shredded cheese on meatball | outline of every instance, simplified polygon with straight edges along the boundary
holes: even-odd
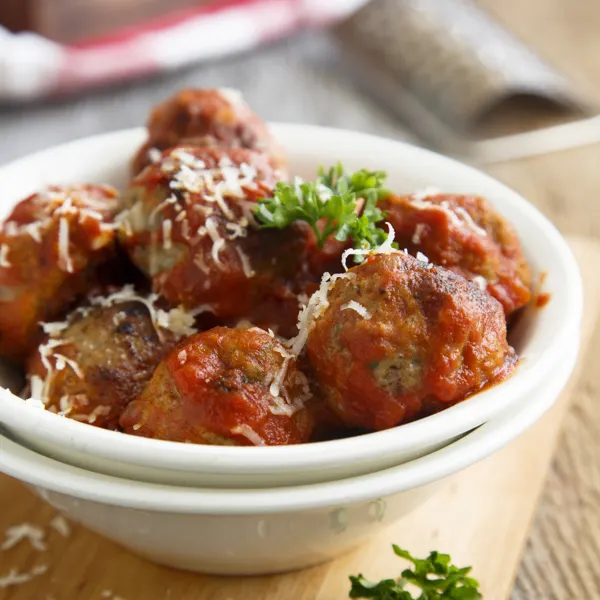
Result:
[[[58,242],[59,262],[59,266],[71,274],[73,271],[73,266],[71,258],[69,254],[69,225],[66,218],[62,217],[59,221],[59,233]]]
[[[388,228],[388,235],[385,241],[379,246],[375,248],[363,249],[355,249],[353,248],[345,250],[342,255],[342,264],[345,270],[348,271],[347,258],[352,255],[365,256],[380,254],[389,254],[399,252],[392,245],[395,238],[395,230],[389,222],[385,222]]]
[[[162,224],[163,242],[163,249],[167,250],[171,249],[172,245],[172,237],[171,239],[172,231],[172,221],[169,219],[165,219]]]
[[[156,163],[160,162],[162,155],[161,151],[157,148],[153,147],[148,150],[147,155],[151,163]]]
[[[413,207],[419,210],[436,210],[444,213],[455,227],[463,227],[465,226],[473,231],[478,235],[483,237],[487,236],[487,232],[475,222],[470,214],[465,208],[460,206],[452,207],[446,199],[437,204],[426,199],[430,196],[434,196],[440,193],[437,189],[432,190],[427,188],[421,192],[414,193],[411,197],[409,204]],[[413,240],[413,243],[420,243]]]
[[[355,276],[353,273],[347,273],[332,275],[327,271],[322,277],[319,289],[312,294],[306,305],[299,311],[297,327],[298,329],[298,335],[288,341],[287,345],[290,349],[293,356],[299,356],[307,340],[311,328],[314,323],[323,313],[329,304],[327,297],[329,292],[337,280],[343,278],[351,278]]]
[[[247,278],[251,278],[255,276],[256,272],[252,269],[249,257],[247,255],[240,246],[235,246],[235,250],[239,257],[241,262],[244,274]]]
[[[353,300],[351,300],[346,304],[341,307],[341,310],[349,310],[349,309],[353,310],[366,320],[370,320],[372,318],[372,314],[365,307],[359,303]]]
[[[420,244],[422,240],[422,236],[425,229],[425,225],[422,223],[418,223],[416,226],[415,231],[412,238],[412,243],[416,245]]]
[[[471,281],[477,285],[484,292],[487,288],[487,280],[482,276],[479,275],[472,278]]]
[[[256,189],[257,170],[246,162],[236,167],[228,157],[222,157],[217,168],[207,168],[206,164],[185,150],[177,149],[161,159],[160,168],[169,178],[170,189],[179,191],[184,202],[205,217],[204,225],[199,228],[197,234],[200,238],[208,234],[213,242],[211,256],[217,268],[223,270],[225,266],[221,260],[220,255],[228,240],[246,236],[248,226],[255,223],[252,210],[256,204],[245,200],[247,189]],[[170,196],[154,208],[147,219],[151,226],[158,214],[164,211],[167,206],[173,204],[178,215],[175,219],[176,223],[181,221],[181,228],[183,239],[189,239],[189,223],[185,216],[187,213],[177,204],[174,195]],[[202,194],[202,201],[209,204],[214,203],[219,211],[215,216],[215,208],[194,202],[189,194]],[[163,224],[163,247],[168,250],[171,246],[170,235]],[[242,216],[238,219],[227,199],[238,199],[237,208],[242,210]],[[246,275],[252,272],[247,261],[242,258],[240,252],[236,249]],[[219,231],[222,219],[226,231],[225,235]],[[199,266],[204,273],[208,272],[204,265]],[[141,199],[137,204],[141,206]]]
[[[30,201],[33,205],[36,222],[21,225],[11,221],[2,224],[0,228],[8,237],[16,237],[24,234],[29,236],[37,243],[42,243],[43,235],[58,223],[58,237],[57,244],[59,268],[69,273],[75,272],[70,252],[70,227],[75,224],[81,225],[88,220],[97,221],[99,233],[89,239],[89,247],[93,250],[100,249],[112,241],[115,224],[111,222],[111,215],[117,208],[116,190],[108,186],[97,186],[110,195],[100,200],[93,198],[94,191],[89,191],[83,186],[74,185],[58,189],[50,188],[33,196]],[[5,253],[0,250],[0,266],[6,267],[10,266]]]
[[[253,445],[258,446],[262,446],[266,445],[265,440],[255,431],[247,424],[241,424],[232,428],[230,432],[235,435],[240,435],[248,439]]]
[[[95,306],[100,306],[107,307],[118,303],[134,301],[143,304],[147,309],[160,341],[164,341],[163,329],[170,331],[179,338],[191,335],[197,331],[193,326],[194,322],[194,315],[180,306],[167,311],[157,308],[155,304],[159,298],[159,294],[150,294],[147,298],[136,293],[132,285],[126,285],[120,290],[106,297],[100,296],[96,296],[90,299],[90,303]]]
[[[46,371],[44,379],[33,375],[29,381],[32,400],[39,400],[45,405],[49,398],[48,393],[49,386],[55,373],[68,367],[81,379],[85,379],[85,375],[76,361],[62,353],[58,352],[57,348],[71,343],[68,339],[59,339],[60,335],[66,330],[76,316],[86,316],[90,314],[93,306],[108,307],[119,303],[136,302],[143,304],[147,310],[155,330],[160,340],[164,342],[164,331],[170,331],[178,340],[198,332],[194,326],[196,314],[212,309],[209,305],[203,305],[192,311],[187,311],[180,307],[168,310],[164,310],[155,306],[159,296],[154,294],[144,297],[136,293],[132,285],[127,285],[120,290],[107,296],[94,296],[89,299],[90,306],[81,307],[72,312],[67,321],[41,324],[44,331],[50,338],[38,347],[40,359]],[[71,411],[72,398],[66,396],[63,403],[61,398],[61,414],[67,414]],[[89,415],[85,415],[78,420],[91,418],[95,419],[104,413],[100,411]]]
[[[213,217],[209,217],[205,223],[206,230],[213,243],[211,254],[213,260],[217,267],[223,270],[224,266],[223,262],[219,259],[219,254],[225,245],[225,240],[219,233],[216,221]]]
[[[7,244],[1,244],[0,247],[0,267],[7,268],[11,267],[11,263],[8,259],[9,247]]]
[[[97,405],[92,411],[92,412],[87,415],[81,416],[91,424],[95,423],[99,416],[108,416],[111,411],[111,407],[104,405]]]

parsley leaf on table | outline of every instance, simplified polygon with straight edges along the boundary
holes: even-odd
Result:
[[[404,570],[399,579],[388,579],[377,582],[372,582],[364,578],[362,574],[350,577],[352,585],[350,593],[350,598],[370,598],[376,600],[481,600],[482,596],[478,589],[479,583],[468,575],[470,567],[459,568],[451,564],[449,555],[433,552],[425,559],[416,559],[409,552],[394,545],[393,548],[396,555],[407,560],[413,564],[413,568]],[[408,584],[420,591],[420,595],[414,596],[406,588]]]
[[[389,193],[383,186],[386,176],[384,172],[363,169],[353,173],[347,173],[340,163],[326,171],[320,167],[317,179],[313,182],[305,182],[297,180],[293,183],[281,182],[277,183],[273,197],[261,199],[254,212],[262,227],[283,229],[298,220],[304,221],[310,225],[315,234],[318,246],[322,247],[327,239],[333,235],[339,242],[352,238],[355,248],[366,249],[375,248],[383,243],[388,235],[376,225],[384,219],[384,214],[377,206],[377,201]]]

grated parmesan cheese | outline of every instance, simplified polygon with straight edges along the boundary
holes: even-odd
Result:
[[[58,242],[59,262],[59,266],[71,274],[73,271],[73,267],[70,255],[69,254],[69,223],[65,217],[61,217],[59,221],[59,233]],[[60,263],[65,266],[60,266]]]
[[[167,250],[171,249],[172,245],[172,240],[171,236],[172,232],[172,221],[169,219],[165,219],[162,224],[163,242],[163,249]]]
[[[4,243],[0,245],[0,267],[4,268],[8,268],[12,266],[9,260],[8,261],[9,246]]]
[[[246,237],[247,235],[248,220],[243,216],[239,223],[229,222],[225,223],[225,227],[229,233],[228,238],[229,240],[233,240],[237,238]]]
[[[418,190],[412,193],[411,196],[414,200],[419,201],[425,200],[427,197],[439,195],[441,192],[441,190],[433,186],[429,186],[422,189],[423,190]]]
[[[379,247],[367,249],[353,249],[353,248],[345,250],[342,255],[342,264],[345,270],[348,271],[347,262],[348,256],[355,255],[363,256],[394,253],[399,252],[392,247],[395,237],[395,231],[390,223],[386,222],[388,229],[388,235],[386,239]]]
[[[241,262],[244,274],[247,278],[251,278],[255,276],[255,272],[252,268],[249,258],[239,245],[235,245],[235,250],[239,257]]]
[[[258,446],[262,446],[266,445],[265,440],[255,431],[247,424],[242,424],[230,429],[230,432],[235,435],[241,435],[247,438],[253,445]]]
[[[92,412],[86,415],[87,421],[91,424],[95,423],[98,417],[103,416],[108,416],[111,411],[111,407],[104,405],[97,405],[92,411]]]
[[[186,363],[187,359],[187,352],[184,347],[184,349],[180,350],[177,356],[177,357],[179,361],[180,365],[184,365]]]
[[[484,292],[487,288],[487,281],[483,276],[479,275],[472,278],[471,281],[477,285]]]
[[[38,243],[41,243],[42,239],[41,234],[42,223],[37,222],[25,225],[24,228],[27,233],[32,239]]]
[[[418,223],[416,226],[415,231],[412,238],[412,243],[416,245],[420,244],[422,240],[422,236],[425,229],[425,225],[422,223]]]
[[[153,147],[148,150],[147,155],[151,163],[156,163],[160,162],[162,155],[161,151],[157,148]]]
[[[349,309],[353,310],[366,320],[370,320],[372,318],[372,314],[365,307],[359,303],[353,300],[351,300],[346,304],[342,306],[341,310],[349,310]]]
[[[213,243],[211,254],[213,260],[218,267],[223,270],[224,265],[220,259],[219,254],[225,244],[225,240],[220,235],[216,224],[216,220],[213,216],[206,219],[205,226],[206,230]]]
[[[43,575],[48,569],[47,565],[36,565],[28,572],[19,573],[16,569],[12,569],[5,575],[0,577],[0,589],[4,589],[9,587],[23,584],[28,582],[37,576]]]
[[[100,296],[96,296],[90,299],[91,304],[95,306],[111,306],[117,303],[133,301],[143,304],[147,309],[154,326],[159,339],[164,340],[162,329],[169,330],[177,336],[183,337],[197,332],[193,327],[193,315],[185,310],[181,307],[177,307],[167,311],[155,307],[155,303],[159,298],[158,294],[151,294],[147,297],[141,296],[135,292],[133,285],[126,285],[120,290],[106,297]]]
[[[286,375],[288,366],[291,359],[294,358],[294,355],[289,353],[284,349],[279,347],[275,347],[275,351],[281,354],[284,359],[280,368],[278,372],[270,386],[269,390],[271,395],[276,398],[279,396],[282,385]]]
[[[479,235],[483,237],[487,236],[487,231],[475,223],[475,222],[468,211],[462,207],[459,206],[454,209],[457,214],[461,217],[464,223],[475,232]]]
[[[44,322],[40,323],[44,332],[51,337],[55,337],[67,328],[69,324],[68,321],[63,321],[61,322]]]
[[[49,525],[63,537],[69,537],[71,530],[69,524],[65,518],[61,515],[57,514],[50,522]]]
[[[22,541],[28,541],[33,548],[38,551],[44,551],[48,548],[44,542],[45,534],[42,528],[26,523],[12,526],[6,529],[4,542],[0,546],[0,550],[5,551],[14,547]]]
[[[456,227],[461,227],[465,226],[473,231],[478,235],[483,237],[487,236],[487,232],[483,228],[476,224],[468,211],[464,208],[460,206],[452,207],[447,200],[443,200],[439,204],[428,201],[426,197],[438,194],[437,190],[433,193],[426,193],[425,189],[423,192],[418,192],[412,195],[412,200],[408,202],[415,208],[421,210],[437,210],[445,213],[451,223]],[[420,239],[420,235],[415,232],[415,236],[419,237],[419,241],[415,241],[413,236],[413,243],[419,243]]]

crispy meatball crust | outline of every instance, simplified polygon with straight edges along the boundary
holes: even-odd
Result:
[[[397,241],[401,248],[407,248],[411,253],[422,252],[434,263],[476,282],[501,303],[507,316],[526,305],[531,300],[531,273],[523,254],[519,239],[512,226],[500,216],[484,198],[476,196],[464,196],[440,194],[423,198],[416,196],[390,196],[380,202],[380,208],[387,212],[386,220],[394,227]]]
[[[389,428],[415,417],[437,403],[447,407],[509,374],[515,363],[515,353],[506,341],[506,321],[500,304],[473,284],[447,270],[428,265],[404,253],[396,252],[371,256],[334,284],[328,295],[328,306],[312,326],[307,343],[307,355],[328,404],[348,426],[377,430]]]
[[[282,345],[267,333],[258,329],[231,329],[220,327],[193,336],[184,341],[163,360],[141,395],[129,405],[121,416],[120,423],[126,433],[167,440],[203,444],[230,445],[280,445],[308,442],[313,426],[312,412],[303,406],[310,396],[306,378],[298,371],[294,360],[289,358],[277,398],[272,394],[274,382],[281,374],[286,352]],[[291,405],[296,405],[296,410],[288,410]]]
[[[41,337],[39,322],[59,318],[65,313],[76,299],[94,286],[98,279],[98,266],[115,255],[115,234],[112,221],[118,207],[116,190],[107,186],[82,185],[80,186],[54,187],[29,197],[19,203],[0,227],[0,354],[16,362],[23,360],[33,349]]]
[[[204,307],[212,312],[219,322],[230,324],[244,317],[257,325],[273,328],[283,336],[294,335],[299,304],[297,296],[303,289],[297,281],[305,266],[306,228],[294,226],[285,230],[259,230],[254,220],[253,210],[259,198],[271,195],[275,184],[275,174],[263,155],[241,148],[179,148],[165,152],[161,160],[145,169],[132,183],[123,203],[129,208],[120,237],[133,262],[152,278],[153,288],[173,305],[181,304],[190,309]]]
[[[286,160],[283,150],[274,140],[265,124],[248,106],[239,92],[225,89],[183,89],[153,109],[148,122],[148,140],[140,149],[134,159],[132,167],[135,175],[150,163],[149,151],[153,148],[160,150],[182,145],[193,146],[217,146],[245,148],[267,154],[273,168],[284,168]]]
[[[146,306],[138,301],[118,302],[110,306],[99,306],[87,309],[82,313],[77,311],[70,317],[67,327],[56,337],[48,338],[32,356],[28,362],[28,378],[37,377],[44,381],[43,398],[47,409],[59,412],[70,418],[90,423],[99,427],[114,429],[123,410],[143,389],[160,361],[175,344],[178,338],[170,331],[156,328]],[[63,367],[59,369],[61,357],[68,358]],[[50,374],[46,366],[46,360],[51,365]]]

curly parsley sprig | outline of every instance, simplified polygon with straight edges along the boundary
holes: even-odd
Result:
[[[351,237],[356,248],[366,249],[378,247],[386,240],[387,234],[376,226],[384,217],[384,213],[377,206],[377,201],[390,193],[384,188],[386,172],[363,169],[353,173],[347,173],[340,163],[326,171],[320,167],[317,179],[313,182],[303,182],[298,180],[293,183],[281,182],[277,183],[273,197],[261,199],[254,212],[262,227],[283,229],[298,220],[307,222],[314,231],[318,246],[322,247],[327,239],[333,235],[339,241],[345,241]]]
[[[396,555],[409,561],[413,564],[413,568],[404,570],[399,579],[388,579],[377,582],[372,582],[364,578],[362,574],[350,577],[352,585],[350,593],[350,598],[369,598],[377,600],[482,600],[478,581],[468,576],[471,567],[459,568],[451,564],[449,555],[433,552],[425,559],[416,559],[409,552],[394,545],[393,548]],[[420,591],[420,596],[414,596],[405,588],[408,584]]]

